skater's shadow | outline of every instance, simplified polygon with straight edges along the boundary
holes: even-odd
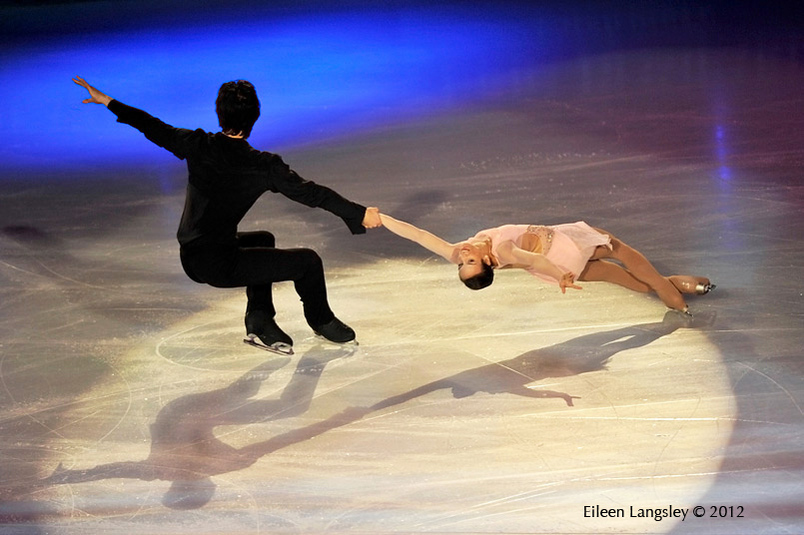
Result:
[[[52,475],[41,483],[45,485],[70,484],[113,478],[172,481],[172,485],[163,499],[163,504],[174,509],[194,509],[204,506],[216,492],[211,476],[243,469],[252,465],[261,457],[273,451],[307,439],[359,418],[363,413],[347,411],[316,424],[295,430],[252,445],[236,448],[218,439],[213,432],[216,427],[226,425],[245,425],[298,416],[308,411],[319,379],[327,363],[336,358],[347,356],[352,350],[339,348],[305,355],[300,360],[289,382],[277,399],[252,399],[258,392],[263,381],[290,361],[288,357],[274,358],[251,370],[227,387],[214,391],[184,396],[170,402],[159,412],[151,427],[151,450],[148,458],[141,461],[114,462],[82,470],[67,470],[60,465]]]
[[[171,481],[172,485],[163,499],[163,504],[174,509],[197,509],[208,503],[216,490],[211,476],[245,469],[265,455],[357,421],[374,412],[398,405],[441,389],[450,389],[457,399],[470,396],[478,392],[514,394],[534,398],[559,397],[572,406],[573,396],[560,392],[530,389],[525,385],[545,378],[567,376],[603,369],[610,358],[620,351],[644,346],[684,326],[694,326],[670,312],[663,322],[644,324],[583,336],[555,345],[527,352],[515,358],[465,371],[385,399],[369,407],[351,407],[326,419],[241,448],[236,448],[218,439],[213,433],[215,427],[225,425],[246,425],[302,415],[309,407],[319,378],[329,360],[346,355],[352,351],[341,349],[315,355],[307,354],[300,360],[292,378],[278,399],[253,400],[263,380],[289,362],[288,358],[273,359],[250,371],[225,388],[205,393],[188,395],[170,402],[160,411],[151,427],[152,442],[150,454],[146,460],[109,463],[83,470],[67,470],[59,466],[51,476],[40,482],[45,485],[68,484],[115,478]]]
[[[386,399],[372,406],[371,411],[380,410],[403,403],[438,390],[449,389],[455,398],[464,398],[479,392],[492,394],[505,393],[534,398],[562,398],[568,406],[573,406],[573,399],[578,399],[566,393],[541,389],[531,389],[526,385],[546,378],[570,376],[603,369],[610,358],[620,351],[644,346],[682,327],[693,327],[712,322],[710,318],[700,318],[695,325],[692,320],[682,317],[679,313],[669,311],[661,322],[636,325],[605,332],[600,332],[578,337],[558,344],[530,351],[511,359],[461,372],[446,378],[438,380]]]

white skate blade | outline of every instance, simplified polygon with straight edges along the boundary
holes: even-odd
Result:
[[[259,349],[275,353],[277,354],[289,356],[294,354],[292,346],[281,342],[277,342],[271,346],[264,344],[256,335],[250,334],[242,340],[243,342]]]

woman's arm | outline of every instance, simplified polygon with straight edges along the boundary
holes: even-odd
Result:
[[[579,285],[574,284],[576,276],[570,272],[565,272],[548,259],[545,255],[530,252],[517,247],[513,242],[509,241],[499,245],[497,250],[499,255],[503,256],[515,265],[524,266],[546,276],[553,278],[557,281],[563,294],[567,288],[582,289]]]
[[[454,252],[456,246],[427,231],[414,226],[414,225],[401,221],[380,212],[380,218],[384,227],[401,237],[405,238],[414,242],[453,263],[455,263]]]

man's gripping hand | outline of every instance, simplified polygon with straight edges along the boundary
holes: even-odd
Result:
[[[380,216],[379,209],[376,207],[367,207],[362,223],[363,226],[367,228],[376,228],[382,226],[382,222]]]

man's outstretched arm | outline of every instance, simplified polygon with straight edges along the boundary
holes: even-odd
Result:
[[[81,102],[88,104],[103,104],[113,113],[117,116],[118,122],[132,126],[144,134],[147,139],[159,146],[168,150],[180,159],[184,159],[194,147],[201,131],[194,131],[171,126],[144,111],[124,104],[92,86],[81,77],[73,78],[74,83],[84,88],[89,92],[90,98],[85,99]]]

